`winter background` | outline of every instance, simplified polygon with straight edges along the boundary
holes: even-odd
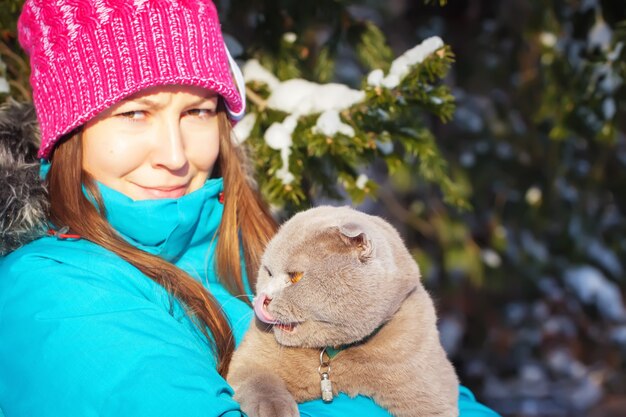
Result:
[[[235,139],[251,149],[260,187],[281,219],[304,207],[325,202],[358,205],[362,210],[384,216],[399,228],[422,270],[425,282],[437,302],[443,342],[463,381],[480,399],[506,417],[626,416],[626,220],[626,86],[626,2],[622,0],[464,0],[453,1],[385,0],[340,1],[330,0],[217,0],[230,51],[241,64],[248,87],[249,114],[237,125]],[[15,22],[22,0],[0,0],[0,99],[29,100],[28,67],[15,39]]]

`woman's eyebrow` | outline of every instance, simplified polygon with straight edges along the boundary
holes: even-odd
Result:
[[[189,106],[194,106],[207,103],[208,102],[213,102],[213,100],[217,97],[216,93],[215,95],[206,96],[204,97],[200,97],[196,100],[193,101],[189,103]]]
[[[126,103],[131,102],[142,105],[146,106],[146,107],[158,109],[164,107],[169,103],[162,103],[158,101],[152,100],[147,97],[138,97],[136,98],[130,97],[120,101],[118,107]],[[200,97],[196,100],[193,101],[188,105],[193,106],[205,103],[214,99],[219,95],[215,93]]]
[[[126,99],[120,100],[119,105],[118,107],[126,103],[132,102],[135,103],[139,104],[152,108],[157,108],[162,107],[165,105],[163,104],[145,97],[133,98],[132,97]]]

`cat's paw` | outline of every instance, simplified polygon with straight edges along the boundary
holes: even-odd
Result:
[[[291,398],[264,398],[257,401],[249,401],[245,408],[243,403],[242,405],[242,410],[250,417],[299,417],[299,413],[296,402]]]
[[[290,393],[285,385],[284,381],[274,374],[260,372],[256,375],[252,376],[248,376],[244,382],[236,386],[234,399],[239,402],[241,409],[245,412],[248,417],[299,417],[299,413],[296,401]]]

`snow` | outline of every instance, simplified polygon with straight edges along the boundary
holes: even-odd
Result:
[[[7,80],[4,76],[0,75],[0,93],[8,93],[10,92],[10,88]],[[1,57],[0,58],[0,74],[5,74],[6,72],[6,65],[3,61]]]
[[[265,83],[271,91],[266,103],[267,107],[285,112],[289,114],[281,123],[274,123],[265,131],[264,139],[270,148],[280,151],[283,164],[276,174],[283,184],[289,184],[294,180],[294,176],[289,170],[289,158],[293,141],[291,136],[297,125],[299,117],[303,115],[321,114],[314,129],[318,132],[330,136],[341,133],[351,137],[355,135],[354,128],[340,121],[339,112],[365,99],[365,91],[351,89],[345,85],[336,83],[320,84],[301,79],[293,79],[282,82],[260,64],[258,60],[253,59],[246,62],[243,68],[243,72],[246,82],[255,81]],[[245,140],[249,135],[257,119],[246,116],[236,127],[236,136],[240,142]],[[291,37],[287,34],[285,40],[289,41]]]
[[[612,32],[610,28],[601,16],[598,16],[594,25],[589,32],[587,36],[588,44],[589,49],[599,48],[607,52],[610,48],[611,40],[612,36]]]
[[[581,1],[580,10],[582,12],[584,12],[591,9],[595,9],[598,7],[597,0],[583,0]]]
[[[564,178],[561,177],[556,180],[555,184],[555,188],[559,191],[560,196],[565,200],[573,203],[577,202],[579,197],[579,193],[577,189],[572,185],[567,182]]]
[[[256,113],[249,113],[233,127],[233,134],[232,138],[234,143],[238,145],[246,141],[255,125],[257,117]]]
[[[371,72],[368,76],[368,85],[375,87],[382,86],[389,89],[397,87],[408,74],[413,66],[422,62],[430,55],[444,46],[444,43],[440,37],[435,36],[428,38],[418,45],[408,50],[392,62],[388,75],[383,78],[382,71],[378,69]]]
[[[462,166],[467,168],[472,167],[475,165],[476,159],[474,154],[470,151],[463,151],[459,157],[459,161]]]
[[[616,112],[616,106],[615,102],[613,98],[609,97],[604,100],[602,104],[602,109],[605,120],[611,120],[614,116]]]
[[[396,87],[400,84],[401,80],[400,76],[397,74],[389,74],[388,76],[383,79],[381,85],[386,88],[388,89],[392,89]]]
[[[265,103],[268,108],[281,111],[289,115],[280,123],[274,123],[265,131],[264,139],[271,148],[280,151],[283,164],[277,175],[285,185],[294,181],[294,176],[289,171],[289,157],[291,153],[292,137],[300,116],[320,114],[313,131],[331,137],[340,133],[350,137],[355,135],[354,128],[340,120],[339,112],[353,106],[366,98],[365,91],[352,89],[345,85],[336,83],[320,84],[302,79],[291,79],[282,82],[255,59],[246,61],[242,71],[246,82],[260,82],[266,84],[271,93]],[[444,46],[442,39],[436,36],[428,38],[393,61],[388,75],[384,77],[384,72],[380,69],[372,71],[367,78],[368,85],[376,86],[381,85],[389,89],[397,87],[408,74],[413,66],[421,62],[428,56]],[[247,139],[257,120],[248,114],[235,128],[235,139],[239,144]],[[294,34],[286,33],[283,38],[287,42],[293,42],[297,40]]]
[[[612,68],[610,64],[607,63],[594,67],[592,77],[591,79],[592,83],[597,83],[597,85],[602,92],[608,95],[613,95],[622,85],[624,81]]]
[[[316,134],[321,134],[332,137],[339,133],[343,134],[349,137],[354,137],[355,133],[354,129],[349,125],[342,122],[338,110],[327,110],[320,115],[315,126],[313,128],[313,132]]]
[[[283,39],[287,42],[291,44],[293,44],[297,39],[297,35],[294,33],[292,32],[288,32],[283,35]]]
[[[272,90],[277,87],[280,83],[279,79],[273,74],[263,67],[257,59],[251,59],[246,62],[243,67],[242,70],[243,75],[246,82],[251,82],[255,81],[265,83],[271,91]]]
[[[541,202],[542,198],[542,193],[541,189],[536,186],[531,186],[527,191],[525,197],[526,202],[530,205],[533,206],[537,205]]]
[[[370,72],[367,78],[367,84],[373,86],[380,86],[384,78],[384,71],[381,69],[377,69]]]
[[[364,174],[360,174],[357,178],[356,183],[356,187],[360,189],[364,189],[366,185],[368,180],[369,180],[368,176]]]
[[[547,353],[546,364],[552,373],[559,375],[576,378],[577,379],[584,378],[587,371],[584,365],[574,357],[569,349],[560,347],[552,350]]]
[[[292,139],[292,134],[297,125],[297,116],[293,115],[289,115],[281,122],[275,122],[265,131],[264,139],[269,147],[280,152],[283,165],[276,173],[276,175],[285,185],[289,184],[294,180],[294,176],[289,170],[289,157],[291,153]]]
[[[626,325],[622,325],[612,330],[611,335],[612,340],[626,348]]]
[[[292,139],[291,135],[297,125],[297,118],[292,115],[285,118],[282,122],[275,122],[265,131],[264,139],[269,147],[275,150],[279,150],[285,148],[289,148],[292,144]]]
[[[0,77],[0,93],[8,93],[10,92],[10,88],[8,83],[6,79],[4,77]]]
[[[542,32],[540,35],[540,41],[543,46],[548,48],[552,48],[556,45],[557,41],[557,37],[553,33],[549,32]]]
[[[543,263],[548,261],[549,251],[546,244],[536,239],[530,231],[525,230],[521,232],[520,238],[520,242],[525,252],[537,260]]]
[[[579,410],[587,410],[601,399],[603,392],[601,378],[596,377],[592,374],[587,376],[580,381],[579,385],[569,392],[569,400],[574,409]]]
[[[283,161],[283,165],[276,173],[277,178],[281,180],[284,185],[290,184],[294,181],[295,177],[289,170],[289,164],[288,159],[291,152],[290,149],[281,150],[281,157]]]
[[[548,300],[556,302],[560,301],[564,298],[563,291],[561,287],[553,278],[549,277],[544,277],[539,280],[538,286],[542,293],[546,296]],[[545,323],[546,327],[550,323]]]
[[[608,54],[607,55],[608,60],[612,62],[616,61],[620,56],[622,50],[624,46],[624,42],[617,42],[615,46],[612,51]]]
[[[481,251],[481,257],[484,263],[488,266],[492,268],[497,268],[501,266],[502,262],[500,255],[492,249],[487,248]]]
[[[588,256],[595,261],[615,277],[621,277],[623,274],[623,269],[620,261],[617,255],[609,248],[599,241],[594,239],[586,247]]]
[[[397,74],[400,78],[404,78],[410,71],[410,67],[416,64],[423,62],[426,57],[444,46],[444,44],[441,38],[435,36],[427,39],[418,45],[407,51],[393,61],[389,73],[392,74]]]
[[[384,155],[390,155],[394,150],[394,145],[392,141],[386,141],[376,140],[376,145],[379,151]]]
[[[310,115],[320,113],[329,110],[344,110],[365,99],[365,91],[351,89],[345,85],[336,83],[320,84],[301,79],[291,79],[276,85],[267,101],[268,107],[297,115]]]
[[[484,122],[478,110],[469,107],[472,106],[463,106],[456,109],[454,116],[454,123],[458,125],[462,129],[466,130],[472,133],[477,133],[481,132],[484,128]]]
[[[431,103],[435,104],[436,105],[440,105],[444,103],[443,99],[439,97],[434,96],[430,98]]]
[[[608,319],[617,321],[626,320],[626,311],[619,288],[616,284],[608,280],[600,271],[593,267],[587,265],[576,267],[565,271],[565,282],[576,294],[580,300],[587,304],[594,304],[600,313]]]

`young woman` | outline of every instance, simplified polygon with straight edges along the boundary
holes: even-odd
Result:
[[[232,80],[240,74],[225,48],[215,7],[209,0],[27,0],[18,24],[20,41],[30,56],[34,102],[40,131],[41,176],[47,187],[45,228],[29,217],[32,229],[20,234],[35,239],[0,259],[0,416],[241,416],[240,410],[224,377],[232,353],[247,327],[253,314],[243,295],[249,293],[263,247],[277,227],[246,173],[244,155],[231,141],[231,124],[242,116],[245,107],[242,87]],[[317,401],[300,405],[303,416],[389,416],[369,399],[340,396],[330,406]],[[496,415],[476,402],[468,391],[461,387],[460,406],[462,417]],[[12,190],[25,184],[4,183],[0,189]],[[20,160],[1,151],[2,158]]]

